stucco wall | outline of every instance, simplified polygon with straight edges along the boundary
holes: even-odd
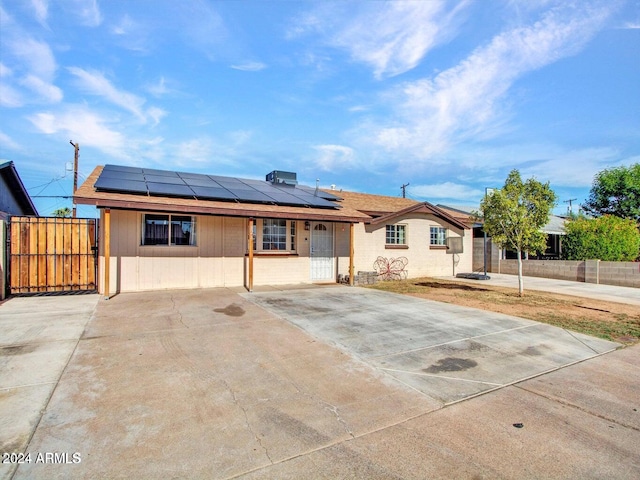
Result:
[[[133,211],[111,210],[110,293],[176,288],[201,288],[242,286],[247,284],[248,260],[246,253],[247,219],[232,217],[196,216],[196,246],[141,246],[141,213]],[[406,268],[409,277],[448,275],[455,273],[472,271],[472,238],[470,230],[448,229],[448,236],[463,237],[464,253],[453,255],[443,248],[435,249],[429,248],[429,226],[448,226],[434,216],[422,215],[418,217],[400,217],[394,223],[407,224],[407,249],[385,249],[385,225],[376,226],[356,224],[354,232],[355,247],[354,272],[373,270],[373,264],[379,255],[388,258],[407,257],[408,263]],[[255,253],[253,285],[311,283],[311,261],[310,257],[311,231],[303,229],[305,222],[299,220],[296,225],[296,242],[297,250],[295,255],[263,255]],[[334,227],[335,276],[349,273],[350,225],[337,223]],[[100,290],[104,284],[104,228],[101,227],[99,271]],[[104,227],[104,217],[100,225]]]
[[[455,261],[455,273],[471,271],[473,242],[471,230],[455,229],[433,215],[409,215],[394,219],[390,224],[406,224],[406,248],[399,248],[386,246],[386,224],[374,225],[356,224],[354,235],[355,239],[354,272],[374,270],[374,263],[378,257],[390,258],[406,257],[408,262],[405,268],[408,278],[415,278],[423,276],[446,276],[454,274],[454,259]],[[463,237],[463,254],[451,254],[446,248],[430,248],[430,226],[441,226],[448,229],[447,237]],[[347,238],[343,240],[337,237],[338,243],[346,245],[346,251],[341,251],[342,255],[338,258],[339,266],[339,273],[347,275],[349,266],[348,249],[348,227],[343,235]]]
[[[196,223],[197,246],[141,246],[141,212],[111,210],[110,292],[138,291],[177,288],[203,288],[244,286],[248,275],[248,259],[246,255],[247,220],[243,218],[229,217],[197,216]],[[304,221],[296,223],[297,249],[296,255],[254,255],[254,285],[310,283],[310,231],[304,231]],[[104,227],[101,231],[99,272],[101,294],[104,281]]]

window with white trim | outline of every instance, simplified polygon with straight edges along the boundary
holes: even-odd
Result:
[[[386,239],[385,241],[387,245],[406,245],[406,225],[400,224],[396,224],[392,225],[386,225]]]
[[[141,245],[183,245],[192,246],[196,245],[196,217],[184,215],[158,214],[142,214],[142,226]]]
[[[443,227],[438,227],[430,226],[430,245],[437,246],[446,246],[446,237],[447,229]]]
[[[253,249],[257,252],[296,252],[296,221],[281,219],[256,219],[253,231]]]

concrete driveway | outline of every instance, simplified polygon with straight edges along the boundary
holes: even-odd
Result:
[[[333,345],[393,377],[402,383],[445,405],[512,384],[616,349],[619,344],[532,321],[506,315],[363,288],[336,287],[332,288],[244,294],[245,298],[298,326],[316,338]]]
[[[340,287],[241,294],[229,289],[167,291],[119,295],[108,301],[100,300],[94,313],[86,312],[87,325],[50,398],[36,407],[38,399],[25,397],[25,408],[43,412],[34,431],[26,435],[31,462],[3,465],[2,478],[328,478],[631,478],[639,478],[640,468],[636,447],[640,442],[640,355],[637,347],[626,348],[443,408],[444,404],[478,392],[465,390],[477,382],[485,391],[510,382],[498,375],[508,358],[518,360],[527,348],[554,351],[541,362],[533,349],[528,352],[539,371],[598,354],[607,347],[598,340],[580,337],[564,346],[537,331],[533,321],[515,325],[510,317],[496,318],[498,329],[466,310],[441,310],[432,321],[451,322],[451,329],[461,332],[460,315],[486,336],[441,337],[448,328],[440,325],[440,341],[426,348],[446,357],[424,355],[427,335],[412,343],[421,330],[409,321],[417,312],[425,318],[440,306],[408,298],[403,313],[392,307],[393,295]],[[341,317],[348,331],[324,342],[323,329],[310,333],[282,318],[298,307],[297,317],[313,316],[311,324],[337,323],[333,317]],[[35,307],[23,321],[50,323],[51,305],[39,312]],[[385,331],[384,311],[396,318],[401,342]],[[529,344],[517,335],[512,345],[499,339],[510,332],[533,332]],[[442,382],[442,391],[427,390],[411,378]],[[7,309],[15,299],[0,306],[0,328],[4,328]],[[392,357],[403,357],[402,372],[386,363]],[[0,431],[0,445],[21,448],[7,440],[5,430]],[[42,346],[56,341],[44,335],[31,342]],[[7,407],[6,398],[0,395],[0,414]],[[366,327],[371,316],[379,319],[374,328]],[[486,377],[471,378],[474,369]],[[367,307],[358,318],[356,308]]]

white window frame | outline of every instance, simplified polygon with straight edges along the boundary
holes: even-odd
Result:
[[[408,245],[407,236],[407,231],[408,229],[406,224],[387,224],[385,227],[385,245]],[[402,231],[402,234],[399,232]]]
[[[143,246],[155,247],[176,246],[184,247],[197,246],[197,225],[196,216],[177,214],[155,213],[143,213],[141,216],[141,230],[140,245]],[[147,217],[157,217],[156,221],[165,222],[160,225],[167,225],[166,232],[166,242],[161,242],[148,243],[147,232]],[[171,231],[176,222],[186,222],[185,218],[190,218],[188,233],[188,243],[175,243],[175,237]]]
[[[430,237],[429,235],[430,243],[429,241],[430,246],[446,246],[447,228],[437,225],[431,225],[430,228]],[[435,229],[435,235],[433,234]]]
[[[295,254],[297,251],[296,238],[297,240],[297,224],[296,220],[292,220],[272,218],[266,218],[262,219],[256,219],[253,226],[253,250],[255,253],[290,254]],[[269,233],[267,230],[272,230],[276,228],[282,228],[282,233],[278,234],[284,238],[284,242],[270,242],[266,236],[271,235],[279,235],[273,232]],[[272,222],[285,222],[284,227],[280,227],[273,225],[267,225]],[[275,246],[274,243],[285,248],[270,248],[266,245]]]

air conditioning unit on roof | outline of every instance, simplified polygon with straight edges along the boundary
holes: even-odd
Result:
[[[293,172],[288,172],[275,170],[270,173],[266,175],[266,181],[276,184],[297,185],[297,175]]]

